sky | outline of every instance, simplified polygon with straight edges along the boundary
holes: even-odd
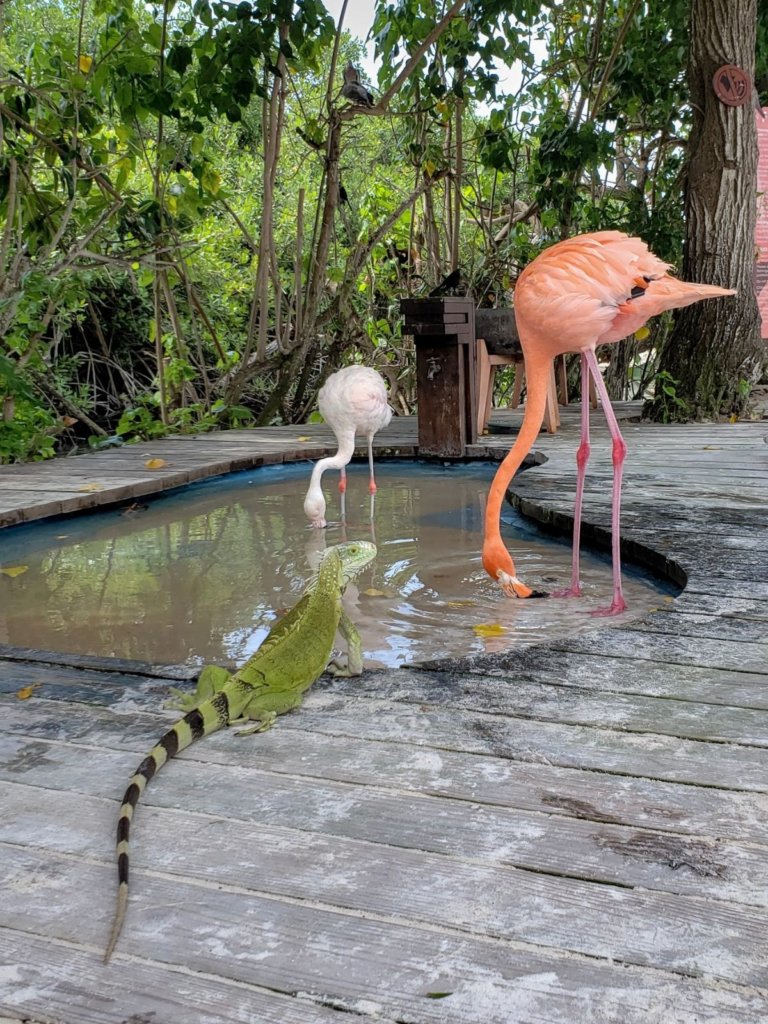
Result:
[[[364,42],[373,24],[375,0],[348,0],[347,8],[344,21],[344,28]],[[377,80],[377,73],[376,64],[373,58],[374,50],[373,40],[369,40],[367,48],[367,59],[362,62],[362,67],[370,83],[375,84]],[[514,89],[519,85],[520,75],[514,71],[508,71],[501,65],[497,70],[502,85],[506,82]],[[337,24],[343,0],[324,0],[325,7],[335,20]]]
[[[364,41],[368,35],[373,23],[375,0],[349,0],[344,21],[344,28],[353,35]],[[362,63],[367,73],[375,83],[376,78],[373,58],[374,42],[370,41],[368,47],[368,59]],[[335,20],[337,24],[343,0],[324,0],[325,7]]]

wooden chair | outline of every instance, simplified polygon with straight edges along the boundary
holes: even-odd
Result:
[[[482,434],[486,427],[492,409],[493,387],[496,370],[501,366],[515,365],[515,377],[513,396],[509,407],[516,408],[519,404],[524,378],[524,360],[512,309],[475,309],[477,404],[478,417],[477,422],[478,434]],[[544,424],[549,433],[554,433],[560,425],[554,367],[553,367],[547,392]]]
[[[509,408],[517,408],[520,403],[520,397],[525,377],[525,370],[523,357],[492,354],[488,352],[485,339],[477,337],[476,342],[478,409],[478,435],[485,431],[493,406],[493,389],[496,370],[500,367],[513,365],[515,370],[515,378],[512,398],[509,404]],[[554,365],[551,370],[545,409],[544,426],[549,433],[555,433],[560,423]]]

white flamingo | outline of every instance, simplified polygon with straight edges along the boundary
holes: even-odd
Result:
[[[304,503],[304,510],[312,527],[321,528],[326,526],[325,514],[326,504],[321,485],[322,475],[326,469],[339,468],[341,473],[339,485],[342,520],[345,515],[346,467],[354,452],[356,432],[367,436],[370,474],[369,491],[372,497],[371,510],[373,514],[373,496],[376,492],[373,464],[372,440],[376,432],[389,424],[393,412],[388,404],[385,383],[380,374],[370,367],[355,365],[338,370],[328,378],[318,394],[318,407],[325,421],[332,428],[338,443],[338,451],[334,456],[323,458],[315,464]]]

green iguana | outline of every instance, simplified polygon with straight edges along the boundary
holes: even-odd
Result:
[[[318,571],[297,604],[274,625],[256,653],[234,675],[219,666],[206,666],[201,673],[194,695],[174,689],[174,705],[187,712],[157,743],[137,768],[124,795],[117,826],[118,895],[114,921],[103,962],[108,963],[120,933],[127,906],[129,863],[129,834],[132,817],[142,791],[167,760],[202,737],[239,722],[252,721],[256,724],[237,733],[242,735],[269,730],[278,715],[299,707],[306,692],[328,666],[334,675],[350,676],[362,673],[362,649],[359,634],[341,606],[344,587],[374,559],[377,550],[373,542],[348,542],[324,550]],[[329,660],[338,628],[348,644],[348,661],[345,667]]]

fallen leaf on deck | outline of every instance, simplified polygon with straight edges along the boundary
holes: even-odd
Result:
[[[144,464],[145,468],[152,470],[156,470],[165,467],[167,464],[166,460],[159,458],[152,458],[147,460]]]
[[[496,637],[504,635],[506,633],[506,629],[501,624],[495,623],[488,624],[478,624],[473,626],[473,630],[477,636],[484,638]]]
[[[27,571],[29,567],[26,565],[0,568],[0,572],[11,578],[14,578],[22,574]]]
[[[92,492],[99,491],[103,489],[103,485],[99,483],[92,483],[86,484],[78,488],[78,491],[83,492]]]
[[[39,682],[35,682],[19,689],[16,693],[17,700],[25,700],[30,699],[35,690],[43,684]]]
[[[427,992],[425,994],[426,998],[433,999],[441,999],[446,998],[452,995],[452,992]]]
[[[301,442],[308,442],[312,440],[313,439],[309,436],[300,436],[295,440],[297,440]]]
[[[665,596],[661,599],[666,603],[667,603],[671,604],[675,599],[674,597],[670,596]]]
[[[371,587],[361,592],[366,596],[377,597],[384,597],[388,596],[386,591]]]

